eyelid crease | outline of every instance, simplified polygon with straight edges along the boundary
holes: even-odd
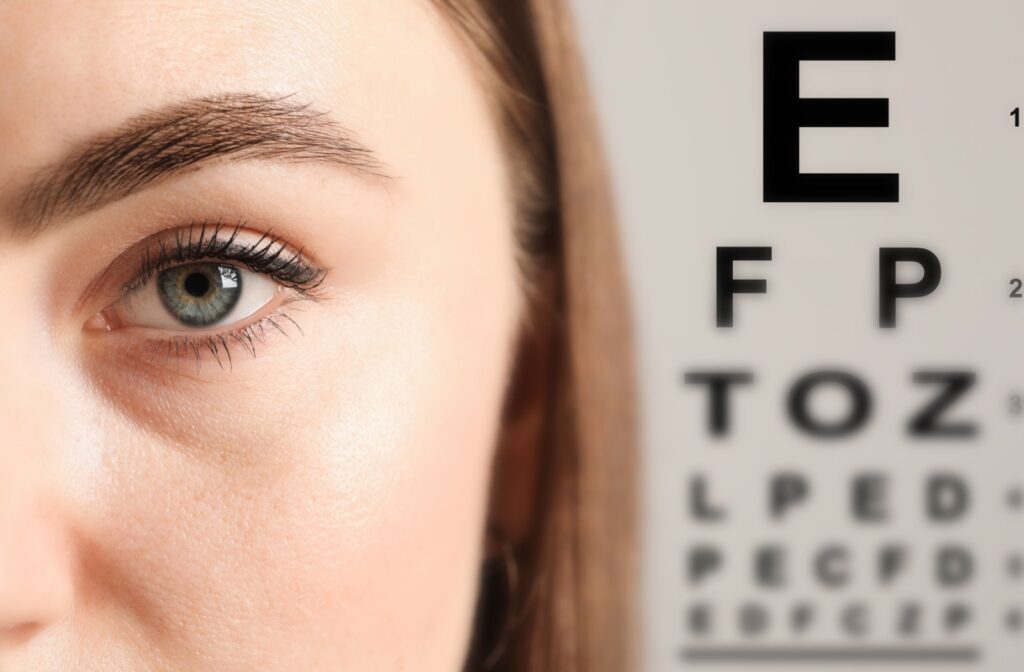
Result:
[[[215,222],[196,222],[173,231],[173,240],[168,247],[164,238],[158,238],[155,251],[152,243],[143,248],[137,271],[131,280],[122,287],[122,298],[143,286],[157,273],[176,265],[208,259],[239,263],[254,272],[264,274],[286,287],[308,296],[315,294],[325,280],[328,270],[317,265],[307,259],[303,248],[293,249],[271,230],[264,231],[254,243],[237,243],[238,235],[246,229],[245,222],[240,221],[232,226],[228,235],[221,235],[227,227],[221,219]]]

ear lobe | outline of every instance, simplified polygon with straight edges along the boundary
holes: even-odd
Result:
[[[530,314],[524,319],[517,345],[504,406],[502,422],[493,466],[489,529],[496,529],[498,534],[514,546],[519,546],[526,540],[532,528],[537,506],[538,488],[541,476],[541,454],[546,428],[553,360],[554,333],[551,282],[540,283],[541,292],[531,298]],[[487,548],[488,555],[493,555],[497,549]]]

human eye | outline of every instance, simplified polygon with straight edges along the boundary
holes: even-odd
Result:
[[[318,300],[327,270],[310,261],[305,254],[271,232],[257,233],[241,223],[229,227],[220,222],[193,224],[146,239],[127,255],[130,265],[117,299],[88,321],[87,329],[96,332],[124,332],[133,334],[146,346],[151,361],[159,356],[176,359],[192,357],[198,369],[204,360],[211,359],[223,368],[234,364],[233,350],[241,349],[255,358],[257,346],[264,342],[269,330],[289,336],[289,330],[301,332],[300,326],[289,314],[292,305],[302,300]]]
[[[273,299],[281,287],[267,276],[252,272],[234,264],[216,261],[205,261],[176,265],[162,271],[130,295],[117,307],[119,323],[172,330],[186,328],[199,329],[234,324],[251,316]]]

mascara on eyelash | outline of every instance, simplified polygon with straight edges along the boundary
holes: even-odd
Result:
[[[135,279],[123,286],[122,294],[127,295],[147,283],[155,274],[172,266],[205,259],[215,259],[227,262],[234,261],[257,273],[265,274],[284,286],[306,295],[312,295],[325,279],[327,271],[306,260],[301,249],[293,250],[269,230],[263,233],[255,242],[242,244],[237,241],[238,235],[245,227],[242,221],[232,227],[229,233],[224,234],[225,226],[222,221],[213,223],[195,223],[174,232],[174,238],[169,246],[165,240],[160,240],[155,251],[148,245],[144,250]]]

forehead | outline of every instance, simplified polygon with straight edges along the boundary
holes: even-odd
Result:
[[[0,158],[0,185],[20,170],[48,163],[78,138],[103,132],[146,109],[197,96],[238,91],[296,95],[329,112],[380,152],[409,145],[402,136],[418,115],[419,124],[442,121],[444,97],[467,98],[465,63],[441,18],[427,0],[335,0],[313,1],[195,0],[93,0],[89,2],[0,0],[0,142],[7,149]]]

